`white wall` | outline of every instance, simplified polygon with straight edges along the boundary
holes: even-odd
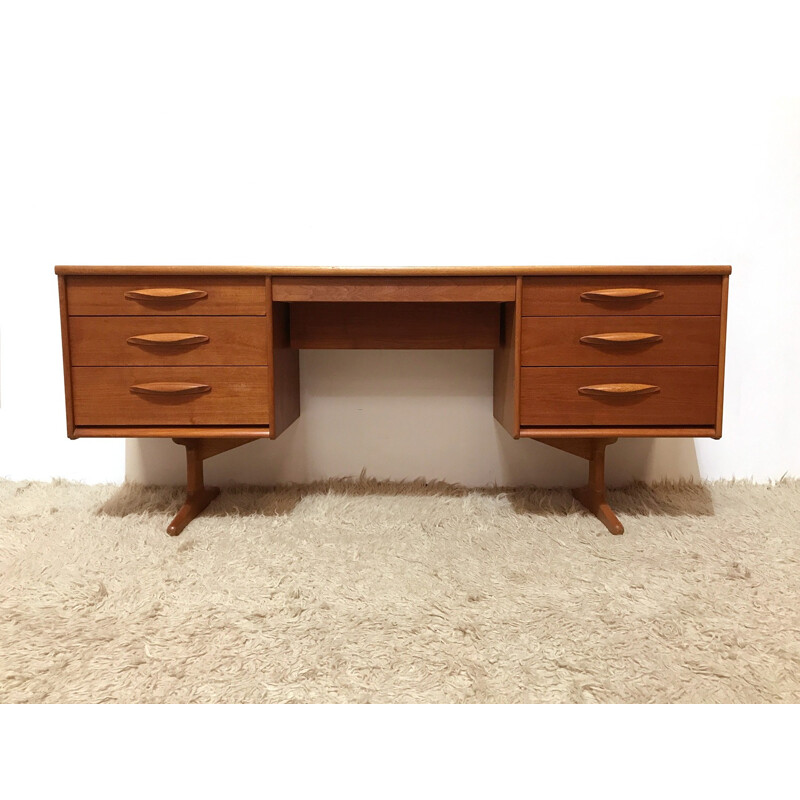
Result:
[[[612,449],[610,479],[674,477],[753,477],[760,480],[800,474],[797,308],[800,280],[800,101],[716,93],[725,77],[752,91],[755,63],[784,71],[792,27],[774,13],[754,19],[694,3],[690,26],[677,7],[670,18],[643,16],[640,5],[555,12],[531,3],[277,3],[206,5],[29,2],[6,10],[0,37],[3,96],[0,262],[0,476],[115,481],[179,482],[183,478],[181,451],[169,442],[65,439],[55,264],[277,264],[396,265],[487,264],[732,264],[724,438],[720,441],[626,441]],[[491,418],[491,356],[483,352],[308,352],[302,353],[302,419],[278,441],[253,444],[208,462],[209,478],[260,483],[359,473],[395,478],[424,476],[468,483],[577,483],[584,471],[578,460],[532,442],[513,442]],[[624,87],[625,96],[597,94],[607,86]]]

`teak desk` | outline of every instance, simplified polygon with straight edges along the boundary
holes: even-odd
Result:
[[[440,267],[419,268],[58,266],[68,437],[169,437],[187,449],[187,500],[167,530],[176,536],[220,491],[203,483],[203,459],[260,438],[275,438],[300,415],[298,350],[304,348],[494,349],[494,417],[514,438],[530,437],[589,461],[589,485],[575,491],[575,497],[617,535],[624,529],[606,501],[604,479],[605,448],[619,437],[721,437],[723,384],[729,266],[616,266]]]

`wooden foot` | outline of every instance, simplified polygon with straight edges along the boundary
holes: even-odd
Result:
[[[175,536],[179,535],[187,525],[205,509],[213,499],[219,495],[220,491],[219,487],[204,487],[202,491],[194,493],[188,492],[185,502],[177,514],[168,527],[167,531],[170,535]]]
[[[185,502],[166,530],[172,537],[180,534],[187,525],[201,513],[220,492],[219,487],[208,487],[204,486],[203,465],[204,459],[255,440],[253,439],[172,439],[178,444],[185,446],[187,461],[187,493]]]
[[[605,492],[596,492],[591,490],[589,486],[573,489],[573,496],[602,522],[613,535],[620,535],[625,531],[623,526],[607,502],[605,496]]]
[[[554,438],[537,440],[549,445],[589,460],[589,477],[587,485],[573,490],[573,496],[600,520],[613,535],[620,535],[625,531],[623,526],[607,502],[604,474],[605,458],[605,448],[617,439],[565,439]]]

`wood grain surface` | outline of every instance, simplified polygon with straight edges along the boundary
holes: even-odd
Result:
[[[264,315],[266,311],[266,295],[263,277],[231,277],[199,275],[189,277],[177,275],[118,276],[118,277],[93,274],[67,278],[69,315]],[[127,292],[170,288],[202,290],[203,296],[194,296],[126,297]]]
[[[166,438],[183,437],[216,439],[220,437],[237,439],[270,438],[270,431],[268,426],[226,426],[222,425],[210,426],[160,426],[132,425],[120,426],[111,425],[107,426],[79,426],[74,429],[74,438],[86,437],[101,438]]]
[[[130,316],[108,317],[70,317],[69,324],[73,366],[200,365],[234,366],[239,365],[267,365],[267,335],[268,317],[222,316]],[[188,345],[172,344],[141,344],[129,343],[129,339],[138,335],[168,334],[169,333],[195,334],[207,337],[207,341]]]
[[[568,427],[548,426],[542,427],[529,426],[520,428],[520,438],[528,438],[541,439],[553,437],[560,438],[574,438],[579,439],[596,437],[655,438],[713,438],[715,431],[713,426],[699,426],[695,427],[681,426],[660,426],[656,427],[638,426],[572,426]]]
[[[517,300],[513,303],[505,303],[502,308],[502,335],[500,344],[494,351],[493,400],[493,411],[495,419],[515,438],[519,437],[520,421],[520,402],[519,383],[521,360],[520,325],[521,321],[521,304],[519,300],[521,294],[522,278],[518,276],[515,289]]]
[[[271,324],[268,330],[267,344],[271,368],[270,375],[270,438],[276,438],[300,416],[300,394],[299,351],[290,343],[290,308],[288,304],[271,302]],[[272,297],[271,277],[267,276],[265,280],[268,299]]]
[[[269,410],[268,367],[152,367],[72,367],[75,402],[75,424],[79,426],[152,426],[161,425],[182,426],[205,425],[267,425]],[[177,396],[131,393],[131,387],[159,382],[191,383],[211,386],[206,393]]]
[[[721,278],[708,276],[691,278],[676,276],[653,276],[639,277],[634,281],[625,276],[606,276],[524,278],[523,284],[523,316],[628,315],[697,315],[718,316],[720,312]],[[633,288],[657,290],[661,295],[653,297],[619,297],[615,299],[592,300],[581,296],[593,290]]]
[[[499,302],[513,300],[515,295],[515,279],[511,277],[440,277],[421,276],[413,278],[395,277],[390,278],[372,277],[326,277],[322,278],[306,277],[273,277],[272,282],[272,300],[290,302],[341,302],[345,303],[378,302]]]
[[[55,269],[56,274],[65,275],[206,275],[281,276],[399,276],[450,275],[461,276],[580,275],[726,275],[731,273],[730,265],[539,265],[409,266],[312,266],[158,265],[57,265]]]
[[[62,360],[65,395],[66,423],[68,438],[74,438],[74,421],[73,398],[71,375],[72,344],[69,330],[68,301],[66,287],[66,278],[59,276],[58,281],[60,318],[61,327]]]
[[[326,349],[340,348],[351,349],[492,349],[500,345],[500,304],[496,303],[294,303],[290,304],[291,347]]]
[[[522,366],[685,365],[715,365],[719,356],[720,317],[702,316],[637,316],[633,318],[623,316],[583,317],[522,317]],[[657,334],[661,339],[656,341],[638,341],[612,340],[580,341],[591,336],[624,333]]]
[[[523,367],[521,379],[521,423],[527,426],[616,426],[639,425],[652,427],[664,425],[702,427],[714,425],[716,417],[717,383],[717,368],[705,366],[683,367]],[[582,387],[606,384],[641,384],[658,386],[660,391],[648,394],[609,396],[586,395],[579,392]]]
[[[729,279],[726,275],[722,280],[721,307],[720,313],[721,317],[719,344],[717,402],[717,415],[715,423],[715,438],[720,439],[722,434],[724,395],[724,385],[725,363],[727,332],[728,300]]]

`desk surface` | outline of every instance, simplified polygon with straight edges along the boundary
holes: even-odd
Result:
[[[61,265],[54,267],[57,275],[157,275],[167,273],[173,275],[257,275],[288,276],[329,275],[374,277],[379,276],[481,276],[588,275],[727,275],[731,273],[730,265],[594,265],[510,266],[399,266],[395,267],[311,266],[155,266],[120,265],[106,266],[100,265],[88,266]]]

